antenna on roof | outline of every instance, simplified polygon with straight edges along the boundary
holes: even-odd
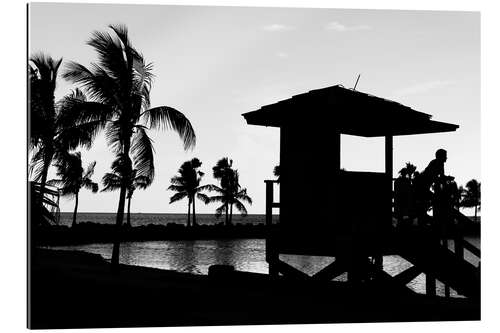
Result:
[[[356,90],[357,85],[360,78],[360,74],[359,73],[354,87],[353,90]]]

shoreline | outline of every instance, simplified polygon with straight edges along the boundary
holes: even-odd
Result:
[[[122,242],[133,241],[179,240],[214,239],[265,238],[266,229],[264,224],[252,225],[254,224],[238,224],[227,226],[221,224],[213,225],[200,225],[192,227],[173,223],[166,224],[168,225],[154,224],[128,227],[122,226],[120,238]],[[35,245],[73,245],[95,243],[102,243],[113,242],[116,236],[116,227],[112,224],[102,224],[90,222],[82,222],[73,227],[59,225],[44,227],[37,230],[36,241]]]
[[[171,240],[197,240],[220,239],[266,239],[266,224],[244,224],[238,223],[230,226],[226,226],[221,223],[213,225],[200,225],[189,227],[182,224],[173,223],[161,224],[151,224],[130,227],[122,226],[120,237],[122,242],[131,242]],[[77,245],[81,244],[102,243],[106,243],[113,242],[116,236],[116,228],[114,224],[106,224],[90,222],[80,222],[75,227],[71,227],[63,225],[54,225],[40,228],[36,231],[35,246]],[[469,230],[466,230],[465,235],[475,237],[480,237],[480,222]]]
[[[344,282],[319,282],[293,280],[273,279],[264,274],[241,272],[232,272],[228,274],[198,275],[137,266],[120,265],[120,271],[111,271],[111,265],[100,256],[79,251],[65,251],[38,249],[33,251],[31,285],[31,328],[75,328],[237,325],[331,323],[464,320],[480,320],[480,302],[466,299],[448,299],[415,294],[408,289],[383,283],[354,286]]]

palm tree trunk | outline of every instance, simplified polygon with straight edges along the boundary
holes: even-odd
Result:
[[[112,256],[111,261],[113,268],[117,268],[119,264],[119,256],[121,236],[121,229],[123,222],[124,212],[126,188],[126,184],[123,184],[120,190],[119,202],[118,207],[116,219],[115,230],[115,237],[113,245]]]
[[[192,200],[188,199],[188,210],[187,223],[187,227],[190,227],[191,225],[190,217],[191,201]]]
[[[192,201],[193,211],[193,226],[196,226],[197,225],[196,220],[195,205],[195,199],[194,196]]]
[[[225,207],[225,211],[226,215],[225,224],[227,226],[229,225],[229,221],[228,208],[228,204],[226,201]]]
[[[123,222],[125,201],[126,197],[127,189],[127,184],[128,180],[127,177],[123,177],[121,185],[118,208],[116,217],[115,232],[115,238],[113,244],[111,263],[113,268],[117,270],[119,263],[119,257],[122,226]],[[124,139],[124,148],[123,152],[126,159],[127,167],[129,171],[131,162],[129,157],[130,143],[130,135]]]
[[[131,197],[130,195],[128,199],[127,216],[127,226],[130,227],[131,227],[130,214],[131,198]]]
[[[74,211],[73,215],[72,228],[76,226],[76,221],[78,205],[79,193],[80,192],[76,192],[75,203]]]
[[[230,208],[229,219],[230,225],[232,225],[232,221],[233,209],[233,203],[230,204]]]
[[[40,185],[40,192],[41,200],[43,203],[44,190],[46,186],[46,183],[48,175],[48,171],[52,160],[53,154],[53,153],[50,148],[45,148],[47,149],[44,153],[44,159],[41,178]]]

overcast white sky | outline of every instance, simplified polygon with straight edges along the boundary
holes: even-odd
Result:
[[[455,12],[219,7],[130,5],[49,4],[34,3],[30,6],[29,53],[43,51],[54,57],[61,57],[87,65],[96,60],[96,53],[85,44],[94,30],[105,30],[108,24],[121,23],[128,25],[132,42],[154,66],[155,80],[152,92],[152,106],[167,105],[182,111],[191,121],[196,131],[198,143],[194,151],[184,152],[176,134],[161,131],[154,134],[156,154],[156,180],[147,191],[136,191],[132,205],[132,212],[185,213],[187,203],[167,204],[172,193],[165,190],[182,161],[197,157],[203,162],[204,183],[212,183],[211,168],[220,157],[229,156],[240,173],[240,181],[254,200],[254,206],[248,207],[249,213],[263,213],[265,201],[264,180],[272,178],[272,169],[279,161],[279,130],[247,125],[241,114],[306,91],[336,84],[353,87],[357,74],[362,73],[357,90],[398,101],[417,110],[433,115],[433,119],[457,124],[461,127],[454,133],[401,137],[394,139],[394,166],[395,174],[409,160],[422,170],[432,158],[437,148],[447,148],[449,157],[445,168],[461,185],[472,178],[480,179],[480,18],[478,12]],[[383,144],[382,140],[343,137],[342,166],[349,170],[383,171]],[[116,212],[118,192],[93,194],[82,192],[79,211],[96,212]],[[95,179],[99,180],[108,169],[114,157],[106,145],[104,138],[99,137],[91,150],[81,152],[86,163],[97,159]],[[67,94],[72,87],[61,79],[57,91],[57,97]],[[199,203],[197,212],[212,213],[216,207]],[[74,202],[62,199],[61,211],[72,211]]]

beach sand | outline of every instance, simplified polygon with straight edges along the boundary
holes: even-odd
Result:
[[[447,299],[415,294],[407,289],[381,284],[356,287],[340,282],[323,282],[272,280],[266,275],[240,272],[217,278],[142,267],[121,265],[118,272],[113,272],[109,263],[100,256],[76,251],[61,251],[36,249],[33,253],[31,265],[29,327],[36,329],[66,328],[178,326],[320,323],[461,320],[480,320],[480,302],[463,299]]]

